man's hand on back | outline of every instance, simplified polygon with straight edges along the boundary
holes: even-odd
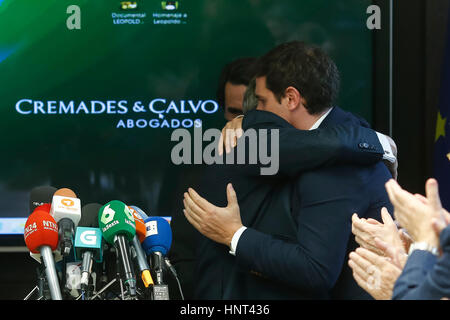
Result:
[[[232,238],[236,231],[243,226],[241,220],[239,207],[236,194],[230,182],[226,189],[228,203],[227,207],[218,207],[212,204],[200,196],[196,191],[191,188],[184,195],[184,213],[189,222],[201,233],[208,238],[216,242],[230,246]]]

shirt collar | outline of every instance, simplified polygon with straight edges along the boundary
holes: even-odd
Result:
[[[331,108],[317,120],[309,130],[313,130],[317,129],[332,110],[334,108]]]

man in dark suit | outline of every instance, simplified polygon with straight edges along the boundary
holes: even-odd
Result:
[[[293,287],[301,298],[352,299],[370,298],[353,280],[350,270],[345,262],[350,251],[356,247],[356,243],[351,235],[351,215],[357,211],[365,218],[373,218],[379,220],[381,207],[391,208],[384,189],[384,183],[391,177],[382,162],[374,165],[360,166],[349,164],[342,164],[308,171],[299,176],[292,185],[294,194],[291,204],[296,232],[284,234],[286,241],[275,239],[260,230],[262,226],[260,225],[243,233],[236,248],[236,263],[245,269],[255,270],[269,278]],[[320,126],[322,128],[338,123],[346,123],[350,125],[358,119],[336,107],[327,116]],[[277,222],[277,214],[272,213],[272,219],[268,220],[265,229],[271,230],[270,224]],[[262,298],[267,297],[264,292]]]
[[[310,166],[297,167],[299,157],[315,159],[321,152],[311,145],[308,153],[297,154],[298,145],[305,141],[301,136],[304,132],[295,129],[308,130],[313,129],[320,136],[324,131],[357,128],[365,123],[337,108],[331,108],[338,86],[338,74],[334,64],[320,50],[295,42],[277,47],[261,59],[261,68],[256,79],[256,94],[259,101],[257,110],[245,115],[243,128],[279,130],[280,172],[274,177],[251,176],[253,166],[245,165],[241,167],[225,165],[210,168],[216,174],[214,182],[201,192],[208,201],[191,189],[185,195],[185,216],[204,236],[199,247],[199,259],[197,297],[209,299],[276,299],[365,298],[364,293],[355,283],[350,272],[344,265],[345,257],[355,244],[351,236],[351,215],[356,212],[365,217],[378,218],[382,206],[390,207],[383,185],[391,177],[387,169],[381,162],[368,165],[352,165],[340,163],[321,168]],[[361,150],[372,151],[377,150],[377,142],[360,140],[357,145]],[[234,189],[228,184],[226,201],[219,193],[228,182],[232,182]],[[292,180],[286,180],[306,170],[310,170]],[[230,246],[230,254],[225,246]],[[277,142],[268,140],[268,144]]]

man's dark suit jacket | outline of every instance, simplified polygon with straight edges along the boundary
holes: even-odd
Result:
[[[450,298],[450,226],[449,226],[441,232],[440,239],[440,245],[444,255],[439,258],[427,251],[417,250],[411,253],[403,270],[402,273],[395,283],[393,295],[393,300],[438,300],[444,298]]]
[[[228,247],[214,242],[202,236],[197,249],[196,298],[203,299],[293,299],[346,298],[344,293],[353,298],[363,297],[362,289],[353,294],[356,288],[352,277],[343,266],[351,243],[351,214],[357,211],[360,216],[378,218],[381,206],[390,207],[383,183],[391,177],[386,167],[380,161],[383,152],[375,133],[360,125],[367,125],[350,114],[335,107],[318,130],[301,132],[273,113],[261,111],[252,111],[244,117],[243,129],[279,129],[280,170],[276,176],[262,176],[258,174],[260,165],[211,165],[205,174],[206,180],[200,194],[215,205],[226,206],[226,186],[230,181],[236,190],[243,224],[249,228],[241,236],[235,256],[230,255]],[[346,165],[341,162],[352,162],[360,165]]]

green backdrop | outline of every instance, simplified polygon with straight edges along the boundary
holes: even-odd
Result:
[[[221,108],[212,113],[193,112],[189,104],[200,106],[203,101],[208,112],[213,111],[217,80],[224,64],[238,57],[261,55],[279,43],[291,40],[302,40],[322,46],[336,62],[341,72],[342,82],[339,105],[362,116],[370,122],[372,113],[372,34],[366,27],[368,0],[179,0],[175,10],[164,10],[164,1],[134,1],[135,9],[123,10],[121,1],[107,0],[27,0],[0,0],[0,133],[2,149],[0,160],[0,216],[28,216],[28,193],[33,187],[46,184],[72,188],[85,204],[91,202],[103,203],[115,199],[139,206],[152,215],[178,215],[186,179],[195,177],[197,169],[173,165],[170,160],[170,151],[174,144],[169,138],[173,129],[160,124],[165,120],[201,119],[204,129],[214,127],[220,128],[225,124]],[[80,29],[69,29],[66,20],[74,18],[66,9],[73,4],[80,6]],[[141,125],[152,119],[159,127],[136,128],[138,118]],[[149,103],[156,99],[155,109],[169,111],[161,115],[149,111]],[[97,114],[88,113],[91,101],[96,101]],[[134,112],[133,106],[138,101],[146,112]],[[117,125],[129,123],[129,119],[136,125],[133,129]],[[117,113],[125,109],[118,107],[119,101],[128,111],[123,114]],[[67,112],[59,112],[60,101],[65,107]],[[111,114],[105,111],[109,100]],[[19,105],[20,114],[16,106],[23,99],[27,99]],[[186,113],[180,113],[184,102]]]

